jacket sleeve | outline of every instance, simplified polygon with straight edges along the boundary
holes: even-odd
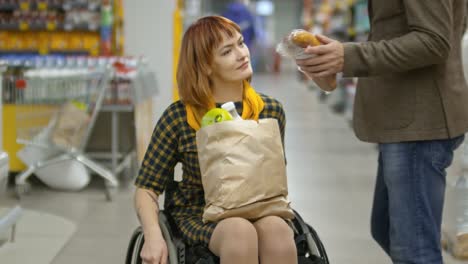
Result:
[[[453,1],[449,0],[403,0],[404,9],[410,32],[397,38],[375,42],[357,43],[344,43],[344,49],[345,53],[344,58],[344,68],[343,73],[345,77],[363,77],[379,75],[389,73],[403,72],[443,62],[447,58],[451,48],[450,40],[453,30]]]
[[[468,2],[467,0],[465,7],[465,14],[463,24],[463,35],[466,32],[468,23]]]

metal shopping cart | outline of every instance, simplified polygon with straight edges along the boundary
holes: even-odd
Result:
[[[39,69],[31,69],[24,72],[24,78],[16,80],[14,84],[15,88],[12,95],[13,103],[17,105],[16,116],[16,122],[17,142],[26,147],[41,148],[41,155],[27,165],[27,169],[16,176],[16,193],[19,198],[31,189],[26,179],[43,167],[72,160],[79,162],[91,171],[105,179],[105,190],[106,198],[110,201],[119,184],[113,172],[91,159],[84,153],[84,149],[91,133],[104,99],[106,87],[114,72],[112,66],[92,69],[76,69],[59,68]]]

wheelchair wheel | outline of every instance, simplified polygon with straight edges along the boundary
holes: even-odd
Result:
[[[171,230],[171,225],[168,219],[162,210],[159,214],[159,224],[165,241],[167,245],[168,251],[169,264],[185,264],[185,247],[183,244],[177,243],[177,241]]]
[[[138,227],[134,232],[131,238],[127,251],[126,259],[125,263],[128,264],[141,264],[142,262],[140,255],[140,253],[144,243],[144,238],[143,234],[142,229],[141,227]]]
[[[295,216],[293,223],[297,233],[295,237],[296,246],[298,251],[298,264],[329,264],[329,259],[323,244],[320,239],[317,233],[310,225],[306,223],[298,213],[294,210]]]
[[[185,259],[184,255],[185,251],[184,248],[179,245],[176,245],[176,241],[173,236],[170,230],[170,225],[166,217],[163,212],[160,212],[159,217],[160,227],[165,241],[168,249],[168,264],[185,264]],[[126,260],[125,264],[142,264],[142,260],[140,254],[144,244],[144,236],[143,232],[142,227],[138,227],[134,232],[131,238],[127,251]]]

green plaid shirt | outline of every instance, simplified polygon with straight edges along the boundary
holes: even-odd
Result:
[[[190,127],[187,121],[185,106],[181,101],[176,101],[169,106],[162,115],[154,129],[150,143],[147,150],[135,183],[136,187],[153,190],[158,196],[165,191],[165,210],[171,213],[182,232],[191,243],[202,242],[208,244],[214,224],[204,229],[201,220],[205,203],[197,152],[196,139],[196,131]],[[265,104],[264,109],[260,114],[260,118],[276,118],[278,122],[283,142],[284,143],[285,115],[282,105],[274,98],[261,94]],[[183,176],[180,182],[174,182],[174,168],[178,162],[182,163]],[[237,111],[242,114],[242,103],[236,103]],[[182,221],[187,219],[191,221]]]

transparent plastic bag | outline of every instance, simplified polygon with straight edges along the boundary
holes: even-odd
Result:
[[[276,50],[278,53],[284,57],[290,58],[295,60],[300,59],[306,59],[314,57],[314,55],[305,53],[305,49],[308,45],[313,46],[321,45],[319,41],[310,33],[304,30],[300,29],[296,29],[292,31],[277,45]],[[320,89],[326,92],[330,92],[336,89],[337,86],[336,75],[332,76],[329,76],[317,78],[311,78],[317,85]],[[297,36],[301,36],[300,41],[301,46],[293,41]],[[310,78],[310,76],[299,68],[297,69],[302,72]]]
[[[295,35],[302,33],[307,33],[307,31],[300,29],[295,29],[287,36],[277,45],[276,50],[280,55],[294,59],[305,59],[310,58],[315,56],[304,52],[304,48],[294,44],[292,40]]]

